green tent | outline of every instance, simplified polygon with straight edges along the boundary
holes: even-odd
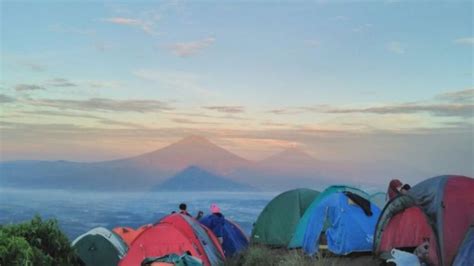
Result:
[[[117,234],[103,227],[99,227],[93,229],[77,238],[73,241],[72,245],[82,262],[87,266],[117,266],[120,260],[126,253],[128,249],[127,246]]]
[[[251,242],[281,247],[286,247],[291,239],[299,220],[303,215],[310,204],[318,196],[319,192],[311,189],[295,189],[283,193],[277,196],[271,201],[266,206],[259,216],[254,226],[251,237]]]

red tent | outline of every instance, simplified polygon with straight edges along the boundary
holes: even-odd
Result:
[[[374,253],[379,254],[388,252],[393,248],[412,250],[426,241],[430,244],[428,260],[435,265],[451,265],[466,234],[470,225],[474,224],[474,179],[462,176],[440,176],[425,180],[413,187],[407,195],[402,195],[391,200],[384,208],[377,224],[374,239]]]
[[[186,252],[190,252],[194,256],[201,258],[200,254],[191,241],[179,230],[168,224],[159,224],[149,228],[141,233],[133,242],[124,258],[119,263],[120,266],[131,266],[140,265],[143,260],[148,257],[157,257],[166,255],[172,253],[182,254]]]
[[[182,255],[187,252],[192,256],[196,257],[202,260],[204,265],[215,265],[222,264],[224,260],[224,256],[217,239],[212,232],[190,217],[179,214],[172,214],[164,218],[158,223],[146,229],[134,239],[127,254],[120,262],[119,266],[131,266],[140,265],[143,260],[148,257],[158,257],[173,253]]]
[[[212,265],[217,264],[224,261],[225,257],[224,253],[220,244],[218,240],[213,233],[213,232],[193,218],[185,215],[179,214],[173,214],[163,218],[159,223],[170,224],[177,228],[181,231],[194,243],[198,246],[199,251],[207,255],[208,261]],[[203,259],[204,264],[206,264],[206,259]]]

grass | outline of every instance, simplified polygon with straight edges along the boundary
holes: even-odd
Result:
[[[225,264],[227,266],[259,266],[263,265],[276,266],[321,266],[352,265],[359,266],[379,265],[380,261],[376,260],[370,254],[358,255],[353,255],[342,257],[329,254],[325,254],[314,257],[310,257],[298,250],[275,249],[260,245],[252,245],[245,251],[240,254],[228,259]]]

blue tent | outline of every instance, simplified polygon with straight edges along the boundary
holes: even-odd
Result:
[[[246,248],[249,242],[247,237],[238,225],[231,221],[227,219],[225,219],[223,230],[223,239],[222,248],[226,257],[230,257]],[[212,215],[209,215],[199,220],[202,224],[206,226],[213,231],[212,227],[214,223],[211,222],[212,218]]]
[[[375,204],[371,203],[370,208],[372,215],[367,215],[362,208],[353,201],[343,192],[336,192],[326,196],[311,211],[304,235],[303,248],[305,252],[311,255],[315,254],[318,250],[322,232],[325,233],[328,248],[333,254],[344,255],[354,252],[372,251],[373,235],[378,218],[380,214],[380,210]]]
[[[460,248],[453,264],[455,266],[470,265],[474,265],[474,224],[473,224],[468,231],[464,240]]]

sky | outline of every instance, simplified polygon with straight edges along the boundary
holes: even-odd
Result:
[[[0,160],[31,159],[93,161],[120,158],[155,150],[189,135],[201,135],[246,159],[259,160],[288,147],[297,147],[322,160],[397,161],[445,173],[474,173],[474,162],[473,3],[469,1],[432,2],[414,1],[162,1],[105,2],[89,1],[1,1]]]

